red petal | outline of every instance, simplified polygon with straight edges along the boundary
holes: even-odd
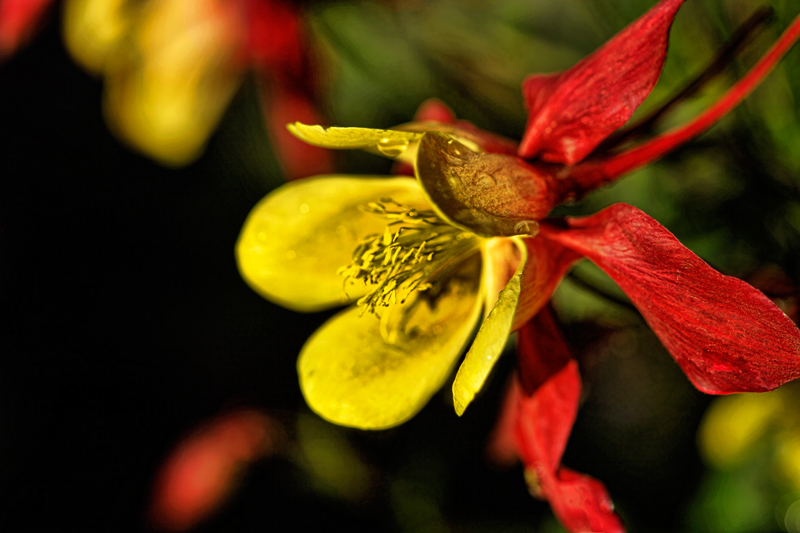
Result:
[[[531,395],[535,393],[550,380],[556,376],[572,359],[569,348],[553,316],[551,307],[547,306],[520,329],[518,333],[517,344],[518,363],[520,374],[520,381],[526,394]],[[577,389],[575,409],[577,409],[577,395],[580,391],[580,379],[576,366],[574,378],[563,379],[574,380],[575,384],[569,387]]]
[[[519,394],[518,420],[515,434],[519,453],[526,466],[554,473],[558,467],[577,413],[581,385],[577,362],[571,359],[568,349],[550,314],[549,308],[546,308],[520,330],[518,338],[518,357],[522,390]]]
[[[423,122],[430,121],[448,124],[454,124],[457,120],[455,113],[442,101],[435,98],[430,98],[421,104],[414,115],[413,122]]]
[[[562,467],[555,476],[546,476],[541,480],[543,494],[549,501],[552,509],[564,528],[571,532],[620,533],[625,531],[620,518],[614,511],[614,507],[603,484],[593,478]]]
[[[543,223],[540,235],[558,242],[586,256],[606,272],[625,292],[695,386],[703,392],[718,394],[768,391],[800,376],[800,333],[791,320],[760,292],[741,280],[719,274],[681,244],[669,231],[638,209],[624,204],[616,204],[593,216],[581,219],[566,218],[566,228]]]
[[[280,1],[244,0],[244,15],[247,33],[246,52],[255,65],[280,76],[299,79],[303,77],[307,59],[303,34],[298,9],[289,2]]]
[[[515,380],[510,393],[517,398],[515,434],[517,449],[526,466],[526,474],[532,493],[549,501],[554,513],[565,528],[572,532],[623,532],[621,520],[613,511],[613,505],[602,483],[590,477],[559,467],[560,461],[577,414],[581,385],[577,364],[571,357],[567,346],[552,316],[550,308],[546,308],[520,330],[518,338],[518,351],[521,385]]]
[[[543,308],[549,300],[569,267],[577,260],[581,258],[579,254],[555,242],[543,238],[533,237],[524,240],[528,250],[528,259],[525,265],[521,281],[521,292],[512,327],[512,331],[519,329]]]
[[[544,161],[572,165],[587,156],[598,144],[626,122],[654,87],[660,74],[666,57],[669,29],[678,9],[685,0],[664,0],[619,33],[599,49],[568,70],[559,74],[530,76],[523,83],[523,92],[528,108],[529,116],[525,134],[519,148],[519,155],[526,158],[538,157]]]
[[[489,438],[486,451],[487,458],[496,465],[503,467],[514,465],[518,461],[519,457],[515,433],[519,412],[521,389],[516,375],[512,375],[507,385],[502,404],[493,430]]]
[[[0,0],[0,59],[10,55],[28,39],[29,39],[41,17],[52,2],[52,0]]]
[[[262,106],[266,125],[272,141],[287,178],[291,180],[311,176],[331,173],[333,168],[332,153],[328,150],[313,146],[298,139],[287,130],[286,125],[297,121],[309,124],[318,124],[324,122],[307,96],[288,87],[281,87],[276,83],[266,84],[262,92]]]

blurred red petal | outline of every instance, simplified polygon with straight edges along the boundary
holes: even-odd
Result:
[[[790,319],[763,294],[741,280],[718,273],[680,243],[669,231],[643,212],[629,205],[616,204],[590,217],[565,219],[566,228],[543,222],[540,235],[558,242],[586,256],[607,273],[628,296],[695,386],[702,391],[713,394],[768,391],[800,376],[800,332]]]
[[[8,57],[30,38],[40,19],[53,0],[0,0],[0,58]]]
[[[151,517],[154,525],[160,529],[170,531],[186,531],[220,506],[234,486],[243,467],[248,463],[268,453],[274,445],[276,428],[268,417],[255,411],[240,411],[215,418],[181,442],[165,462],[157,477],[151,509]]]
[[[282,76],[293,78],[301,78],[305,67],[306,53],[298,9],[289,2],[278,0],[245,0],[245,17],[247,28],[247,52],[252,61],[258,66],[270,71],[277,71]]]
[[[263,110],[269,133],[286,176],[290,180],[316,175],[332,173],[333,167],[331,151],[305,143],[287,131],[286,125],[297,121],[307,124],[320,124],[324,122],[313,104],[305,94],[293,91],[288,87],[282,87],[272,84],[272,91],[264,91]]]
[[[526,158],[538,157],[544,161],[571,165],[586,157],[600,142],[626,122],[651,91],[660,75],[666,56],[669,30],[678,9],[685,0],[662,0],[653,8],[620,32],[603,46],[568,70],[558,74],[529,76],[523,83],[523,91],[529,115],[526,131],[519,148],[519,155]]]
[[[455,123],[457,119],[455,113],[442,101],[435,98],[431,98],[422,103],[417,110],[414,116],[414,122],[422,122],[431,121],[449,124]]]
[[[489,460],[499,466],[506,467],[516,463],[519,457],[515,434],[517,422],[519,415],[519,409],[521,390],[517,376],[513,375],[507,386],[495,426],[491,434],[487,445],[486,454]]]

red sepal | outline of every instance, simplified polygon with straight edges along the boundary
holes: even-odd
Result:
[[[623,531],[621,520],[614,512],[612,503],[603,484],[592,478],[561,467],[560,462],[576,416],[580,397],[581,385],[577,362],[572,359],[567,346],[552,316],[550,308],[546,307],[520,330],[518,337],[519,381],[515,381],[509,394],[516,396],[514,437],[518,453],[526,465],[526,477],[533,494],[549,501],[555,515],[567,530],[575,533],[588,531],[614,533]]]
[[[714,394],[769,391],[800,376],[800,332],[788,317],[760,292],[741,280],[718,273],[685,247],[665,228],[640,210],[626,204],[616,204],[590,217],[565,219],[565,228],[551,222],[542,224],[540,235],[553,240],[589,258],[609,275],[628,296],[694,385],[703,392]]]
[[[582,257],[579,254],[553,241],[536,237],[524,238],[528,255],[528,259],[524,267],[521,282],[521,291],[515,314],[512,331],[516,331],[538,313],[547,304],[569,267]]]
[[[560,333],[555,327],[546,309],[519,331],[518,340],[518,354],[521,385],[523,389],[520,394],[518,419],[515,431],[519,454],[526,466],[553,472],[557,470],[577,414],[581,385],[577,362],[570,358]]]
[[[597,533],[624,533],[624,527],[620,518],[614,511],[614,507],[605,487],[601,482],[591,477],[565,468],[560,468],[555,476],[546,476],[540,480],[542,493],[549,500],[552,510],[566,530],[576,533],[592,532]]]
[[[537,157],[544,161],[571,165],[583,159],[602,141],[626,122],[651,91],[660,75],[666,57],[669,29],[678,9],[685,0],[663,0],[593,53],[568,70],[557,74],[529,76],[522,84],[529,116],[524,137],[519,147],[519,155],[526,158]]]

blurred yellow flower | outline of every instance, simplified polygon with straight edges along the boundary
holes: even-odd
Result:
[[[733,468],[750,459],[762,444],[770,449],[776,479],[800,492],[800,415],[798,408],[800,400],[796,386],[788,385],[770,392],[757,394],[738,394],[716,398],[707,411],[698,432],[698,443],[704,459],[711,465],[719,469]]]
[[[783,409],[783,388],[778,390],[761,394],[738,394],[718,398],[708,410],[699,431],[699,443],[704,459],[709,463],[720,468],[736,464],[747,457],[753,445],[761,438]]]
[[[104,109],[107,121],[114,132],[135,149],[167,165],[186,165],[200,155],[248,69],[255,69],[260,75],[262,98],[267,125],[289,177],[297,177],[328,170],[329,158],[323,151],[300,143],[285,132],[286,113],[294,119],[310,120],[319,119],[312,103],[313,81],[298,9],[284,0],[67,0],[64,5],[64,36],[67,47],[76,60],[87,69],[103,77],[105,82]]]
[[[64,34],[67,45],[76,60],[89,70],[106,76],[105,113],[110,126],[124,139],[139,150],[164,163],[174,165],[185,164],[198,156],[238,86],[244,71],[233,64],[242,46],[239,14],[220,0],[150,0],[146,3],[127,0],[70,0],[65,5]]]

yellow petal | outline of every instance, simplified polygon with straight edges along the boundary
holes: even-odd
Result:
[[[738,394],[717,398],[706,412],[698,432],[698,442],[700,450],[706,461],[718,468],[724,468],[735,464],[746,458],[751,451],[754,444],[760,439],[771,423],[779,419],[783,412],[783,388],[771,392],[756,394]]]
[[[510,333],[520,293],[522,272],[527,258],[526,247],[514,241],[504,239],[488,242],[484,252],[485,273],[484,278],[490,286],[496,277],[495,273],[503,269],[510,260],[519,261],[517,270],[499,294],[493,308],[484,321],[458,372],[453,385],[453,394],[456,413],[460,416],[484,384],[490,372],[503,350]],[[513,242],[519,255],[512,257],[508,255],[511,251],[507,245]]]
[[[436,299],[425,293],[419,293],[405,304],[388,309],[381,319],[369,314],[359,316],[363,310],[355,306],[335,316],[311,337],[302,350],[298,363],[301,388],[310,407],[322,417],[337,424],[365,429],[381,429],[398,425],[416,414],[443,384],[469,337],[480,313],[479,280],[480,262],[477,256],[458,267]]]
[[[416,182],[408,178],[370,178],[335,176],[323,176],[289,183],[275,190],[254,207],[244,225],[236,246],[237,261],[242,277],[261,295],[286,307],[300,311],[314,311],[342,304],[365,293],[360,287],[348,288],[348,295],[343,290],[343,278],[337,273],[340,268],[349,264],[360,240],[367,234],[383,232],[387,221],[358,207],[386,196],[408,205],[423,207],[427,205]]]
[[[173,0],[153,0],[145,4],[128,40],[109,58],[107,67],[105,111],[107,119],[116,133],[139,150],[165,164],[183,165],[198,157],[240,83],[244,67],[235,61],[242,44],[241,21],[236,10],[227,8],[221,0],[196,0],[190,3]]]
[[[129,0],[70,0],[64,4],[64,23],[63,31],[65,44],[75,60],[85,68],[95,73],[102,72],[110,55],[115,51],[120,42],[125,36],[136,13],[136,3]]]
[[[416,148],[422,133],[404,131],[361,128],[325,127],[314,125],[307,125],[297,122],[286,126],[290,132],[307,143],[326,148],[337,149],[361,149],[410,163],[413,163],[416,157]]]

